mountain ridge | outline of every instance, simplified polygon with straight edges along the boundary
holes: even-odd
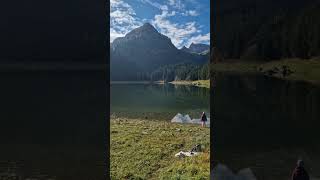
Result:
[[[210,50],[210,46],[206,44],[200,44],[202,43],[197,44],[192,42],[189,47],[188,49],[186,46],[183,46],[180,50],[191,53],[195,53],[200,54],[205,53]]]
[[[194,54],[182,51],[174,46],[170,38],[160,33],[149,23],[145,23],[145,24],[133,30],[128,33],[123,37],[116,38],[111,44],[110,62],[111,64],[111,80],[137,80],[142,75],[148,77],[153,71],[162,66],[168,65],[185,63],[198,64],[203,64],[209,60],[207,57],[199,54]]]

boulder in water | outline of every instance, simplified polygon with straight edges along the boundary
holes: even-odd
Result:
[[[212,175],[215,180],[256,180],[256,178],[253,173],[251,169],[250,168],[246,168],[241,170],[236,174],[235,174],[226,166],[222,164],[218,164],[214,169]]]

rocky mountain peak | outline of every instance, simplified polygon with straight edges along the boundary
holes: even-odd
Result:
[[[168,37],[160,33],[149,23],[145,23],[145,24],[133,30],[123,37],[116,38],[111,45],[110,62],[113,68],[111,70],[111,75],[112,79],[123,80],[134,79],[142,75],[145,73],[149,73],[162,66],[184,63],[191,63],[202,64],[207,61],[207,57],[197,54],[187,53],[176,48]]]
[[[144,23],[143,26],[141,26],[142,29],[153,30],[158,31],[153,27],[155,26],[153,26],[149,23]]]
[[[157,36],[161,34],[149,23],[146,23],[141,26],[133,30],[126,35],[126,37],[137,36],[135,37],[148,36]]]

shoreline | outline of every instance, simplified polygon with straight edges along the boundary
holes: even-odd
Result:
[[[169,83],[167,84],[182,85],[188,85],[195,86],[199,87],[210,88],[210,80],[200,80],[190,81],[184,80],[180,80],[178,81],[173,81],[169,82],[161,81],[110,81],[110,84],[156,84],[163,85]]]
[[[199,87],[210,88],[210,80],[202,80],[190,81],[183,80],[179,81],[175,81],[169,82],[170,84],[179,85],[188,85],[195,86]]]
[[[149,121],[168,122],[170,122],[179,112],[127,112],[111,111],[110,114],[110,119],[137,119]],[[200,112],[196,113],[197,112],[190,112],[188,113],[182,112],[182,114],[187,114],[193,119],[199,119],[200,117]],[[210,111],[206,111],[209,115],[210,113]],[[207,118],[210,118],[210,116],[208,115],[209,117]]]
[[[230,62],[222,62],[211,64],[211,71],[218,73],[232,73],[243,74],[245,73],[265,75],[268,76],[285,80],[296,81],[301,81],[308,82],[315,85],[320,85],[320,58],[314,58],[309,60],[297,59],[287,59],[277,60],[266,62],[249,61],[239,60],[234,60]],[[287,74],[283,76],[283,70],[284,66],[287,70]]]

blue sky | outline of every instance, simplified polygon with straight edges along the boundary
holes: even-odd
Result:
[[[184,46],[188,47],[192,43],[200,43],[209,44],[210,40],[210,0],[110,0],[110,43],[117,37],[122,37],[133,29],[138,27],[147,22],[151,24],[161,33],[169,37],[174,45],[179,48]]]

